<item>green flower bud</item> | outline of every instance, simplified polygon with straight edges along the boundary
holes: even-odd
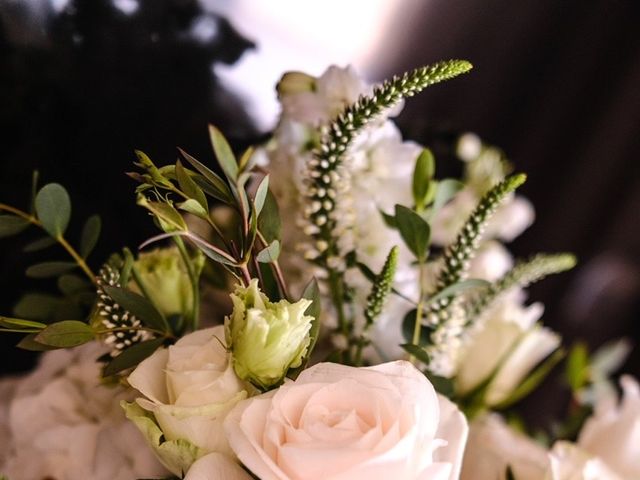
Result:
[[[189,277],[179,252],[176,248],[155,249],[146,253],[141,253],[135,262],[134,266],[151,300],[166,317],[179,314],[184,314],[191,311],[193,303],[193,293]],[[128,286],[132,291],[142,294],[136,282],[132,279]],[[196,264],[202,261],[195,259]]]
[[[284,74],[278,83],[276,87],[279,96],[315,91],[316,87],[316,78],[302,72],[292,71]]]
[[[231,315],[225,318],[225,326],[226,340],[231,350],[236,374],[243,380],[247,380],[260,387],[266,389],[279,383],[290,368],[295,368],[301,365],[310,344],[310,330],[313,317],[303,314],[313,301],[304,298],[294,303],[283,300],[273,304],[259,289],[257,279],[252,279],[248,287],[238,287],[231,297],[234,309]]]

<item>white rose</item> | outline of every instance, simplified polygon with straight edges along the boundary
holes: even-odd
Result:
[[[143,432],[165,466],[175,474],[182,475],[196,459],[210,452],[231,453],[221,424],[229,410],[248,395],[246,387],[233,370],[224,342],[224,327],[218,326],[212,328],[200,330],[181,338],[175,345],[157,350],[154,354],[139,364],[128,378],[129,383],[145,396],[136,400],[137,405],[128,405],[126,414]],[[164,442],[160,441],[163,434]]]
[[[577,442],[579,447],[604,461],[610,469],[614,471],[621,477],[627,479],[640,479],[640,386],[636,380],[630,376],[623,376],[620,383],[624,392],[619,404],[616,395],[603,399],[596,405],[594,415],[588,419],[581,431]]]
[[[466,420],[460,411],[448,400],[438,395],[425,377],[411,363],[399,361],[366,368],[357,368],[328,363],[322,363],[303,371],[295,382],[286,383],[278,389],[240,403],[228,416],[225,425],[230,444],[240,460],[249,470],[263,480],[278,479],[368,480],[383,479],[432,479],[452,480],[458,478],[467,431]]]
[[[12,479],[29,479],[52,478],[59,480],[125,480],[163,476],[167,473],[157,461],[150,449],[145,448],[141,434],[126,420],[118,401],[130,398],[132,392],[119,387],[110,387],[100,384],[100,365],[94,360],[105,352],[99,344],[91,343],[71,350],[57,350],[43,354],[39,367],[34,372],[17,383],[8,416],[10,434],[3,437],[4,465],[0,465],[0,473]]]
[[[462,349],[454,381],[457,392],[463,395],[469,392],[486,380],[491,379],[486,387],[484,401],[487,406],[496,405],[506,400],[513,391],[533,368],[560,345],[560,337],[549,329],[542,327],[536,323],[543,311],[542,305],[537,303],[527,307],[522,306],[516,295],[501,300],[497,305],[484,314],[476,331],[472,332]]]
[[[569,442],[560,441],[555,444],[549,455],[550,466],[551,472],[548,478],[555,480],[635,480],[638,476],[626,477],[620,477],[610,470],[608,466],[598,458],[591,455],[587,452],[574,445]]]
[[[510,428],[498,414],[488,414],[477,419],[470,423],[469,439],[465,450],[462,471],[461,480],[506,480],[506,471],[509,466],[517,480],[540,480],[544,478],[548,468],[547,450],[540,445],[524,435]]]

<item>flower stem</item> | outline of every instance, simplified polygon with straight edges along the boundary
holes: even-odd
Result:
[[[187,251],[184,243],[180,237],[175,237],[174,240],[177,246],[189,277],[192,289],[192,297],[193,302],[191,314],[191,326],[194,332],[198,328],[199,320],[200,288],[199,290],[199,279],[195,272],[193,264]]]
[[[421,335],[422,319],[424,308],[425,285],[424,284],[424,260],[419,260],[418,268],[419,276],[419,298],[416,309],[416,315],[412,343],[414,345],[419,345]],[[410,354],[409,360],[414,364],[416,360],[414,356]]]

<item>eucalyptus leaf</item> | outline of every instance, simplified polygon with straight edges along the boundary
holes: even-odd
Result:
[[[192,234],[187,236],[206,256],[217,262],[227,265],[237,267],[238,265],[237,261],[204,240]]]
[[[258,217],[259,216],[265,203],[266,197],[269,190],[269,175],[266,175],[262,180],[257,188],[256,193],[254,198],[254,202]]]
[[[77,266],[74,262],[54,261],[49,262],[45,262],[33,265],[27,268],[26,273],[27,276],[33,278],[46,278],[55,277],[73,270]]]
[[[220,131],[214,125],[209,125],[209,129],[210,139],[217,159],[224,173],[230,181],[235,182],[238,177],[238,165],[234,155],[227,141]]]
[[[56,244],[58,242],[55,238],[48,236],[41,238],[36,240],[26,245],[23,249],[23,251],[28,253],[33,252],[39,251],[50,247]]]
[[[271,242],[275,240],[280,240],[281,232],[281,222],[279,210],[277,202],[272,192],[268,191],[265,197],[264,205],[258,218],[258,229],[267,242]]]
[[[259,252],[256,256],[257,261],[263,263],[272,263],[277,260],[280,253],[280,243],[278,240],[274,240],[265,248]]]
[[[419,261],[425,261],[430,241],[430,229],[429,225],[422,217],[412,210],[401,205],[396,205],[395,210],[395,221],[398,229],[403,239],[407,246],[414,254]]]
[[[174,207],[168,203],[152,202],[147,199],[142,195],[139,195],[137,201],[138,205],[142,206],[155,215],[159,222],[162,229],[166,232],[174,230],[185,231],[188,229],[184,219]]]
[[[256,150],[252,147],[248,147],[241,156],[239,160],[239,165],[240,171],[249,171],[253,169],[257,160],[256,156],[254,154]]]
[[[37,215],[45,231],[55,238],[61,237],[64,233],[69,223],[71,212],[71,203],[70,198],[66,190],[62,185],[56,183],[52,183],[44,186],[38,193],[35,200],[35,207]]]
[[[49,325],[34,337],[35,341],[46,345],[61,348],[67,348],[77,346],[88,342],[94,339],[95,334],[92,328],[87,324],[83,322],[74,320],[64,320],[66,321],[57,322]]]
[[[164,332],[169,332],[169,326],[166,319],[147,298],[124,288],[113,286],[105,286],[104,290],[111,298],[123,308],[134,315],[149,327]]]
[[[204,190],[208,194],[215,198],[228,204],[233,204],[233,198],[228,185],[222,178],[196,159],[183,150],[179,149],[180,152],[185,160],[186,160],[200,173],[201,177],[195,176],[194,180],[198,186]]]
[[[13,215],[6,215],[2,214],[4,215],[0,215],[0,238],[8,237],[14,235],[18,234],[25,230],[29,226],[30,222],[24,218]]]
[[[38,293],[27,293],[21,297],[13,309],[13,314],[18,317],[23,318],[27,318],[35,320],[47,321],[53,318],[55,312],[58,308],[61,302],[60,298],[50,294]]]
[[[428,364],[430,360],[428,355],[424,348],[414,344],[409,343],[400,345],[404,350],[413,356],[418,360],[426,364]]]
[[[142,361],[152,355],[164,342],[164,338],[157,338],[135,344],[123,351],[108,364],[107,364],[103,370],[103,376],[106,377],[114,375],[122,371],[133,367],[137,365]]]
[[[175,167],[175,174],[180,187],[186,195],[197,202],[205,212],[208,212],[208,203],[205,195],[203,191],[195,182],[191,177],[188,170],[183,167],[180,161],[177,161]]]
[[[57,285],[59,289],[63,294],[68,296],[72,296],[81,292],[87,291],[91,286],[84,278],[77,275],[71,274],[64,274],[58,278]]]
[[[100,215],[92,215],[87,220],[83,227],[80,242],[80,247],[79,247],[81,256],[86,259],[94,249],[98,241],[100,234],[102,225]]]

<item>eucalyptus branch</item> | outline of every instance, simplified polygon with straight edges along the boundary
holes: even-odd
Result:
[[[74,260],[78,266],[94,285],[96,282],[96,277],[86,262],[82,257],[68,242],[63,235],[58,235],[53,237],[67,252]],[[0,211],[6,211],[19,217],[40,228],[44,229],[42,223],[33,215],[11,206],[0,203]]]

